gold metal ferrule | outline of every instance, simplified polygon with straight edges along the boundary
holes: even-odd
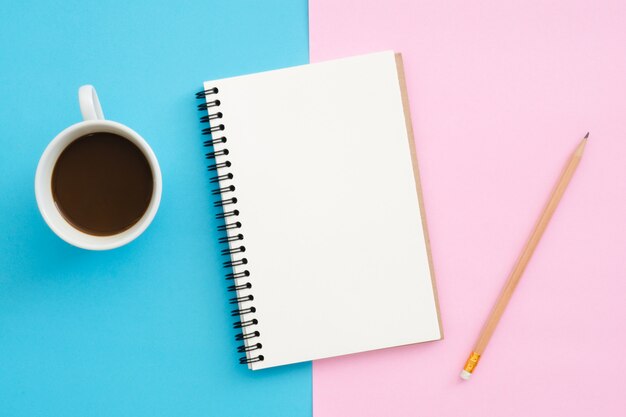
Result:
[[[472,373],[475,368],[476,367],[481,355],[475,352],[472,352],[466,362],[464,367],[464,371],[471,373]]]

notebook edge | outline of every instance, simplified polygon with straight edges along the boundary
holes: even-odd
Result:
[[[444,339],[444,335],[439,302],[439,298],[437,289],[429,234],[425,209],[423,202],[423,196],[416,150],[407,89],[402,54],[395,51],[395,60],[406,126],[409,143],[419,205],[420,209],[422,224],[427,252],[432,287],[439,329],[439,340]]]

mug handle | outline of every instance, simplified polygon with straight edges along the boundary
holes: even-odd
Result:
[[[79,88],[78,97],[79,95],[79,104],[82,116],[85,121],[90,120],[104,120],[103,112],[95,88],[91,85],[84,85]]]

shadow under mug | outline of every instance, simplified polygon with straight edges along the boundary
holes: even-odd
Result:
[[[152,221],[159,207],[162,191],[162,180],[160,168],[156,156],[145,140],[133,130],[126,126],[116,122],[105,120],[96,91],[91,85],[86,85],[79,88],[79,104],[84,121],[75,124],[62,131],[50,142],[40,159],[35,176],[35,193],[38,207],[44,219],[50,228],[61,238],[72,245],[89,250],[105,250],[120,247],[130,242],[143,233]],[[75,140],[86,135],[100,132],[111,133],[121,136],[133,143],[139,148],[147,160],[151,169],[153,178],[153,191],[150,203],[143,215],[136,223],[129,228],[117,234],[105,236],[97,236],[88,234],[78,229],[66,220],[58,208],[53,196],[51,183],[53,171],[57,160],[65,148]]]

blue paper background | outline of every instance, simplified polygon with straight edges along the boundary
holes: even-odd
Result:
[[[204,80],[306,63],[308,59],[307,1],[247,1],[137,2],[116,0],[84,1],[27,1],[4,2],[0,15],[0,309],[0,416],[154,416],[306,416],[311,414],[311,366],[307,363],[253,373],[237,363],[228,295],[219,260],[215,225],[194,96]],[[107,118],[129,125],[149,141],[161,163],[164,191],[160,210],[147,232],[127,247],[107,252],[89,252],[69,246],[50,232],[37,211],[33,187],[36,164],[47,143],[62,129],[80,120],[76,89],[86,82],[96,85]]]

